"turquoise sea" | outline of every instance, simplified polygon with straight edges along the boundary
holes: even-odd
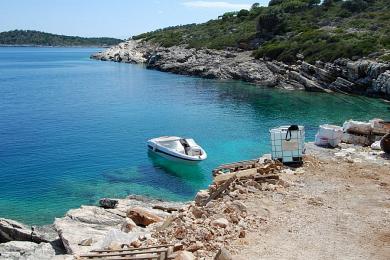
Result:
[[[5,48],[0,48],[0,217],[11,218],[30,224],[45,224],[62,215],[68,210],[84,204],[94,204],[102,197],[122,197],[128,194],[136,194],[171,200],[190,200],[198,190],[207,186],[211,179],[211,169],[223,163],[254,158],[270,151],[269,138],[269,128],[285,124],[303,124],[306,128],[306,139],[313,140],[318,124],[327,123],[340,124],[347,119],[366,120],[375,117],[390,118],[389,105],[380,100],[362,97],[278,90],[255,86],[241,82],[209,80],[147,70],[143,66],[90,60],[89,55],[98,50],[83,48]],[[146,140],[162,135],[177,135],[195,138],[207,151],[209,158],[196,166],[181,165],[149,156],[146,147]]]

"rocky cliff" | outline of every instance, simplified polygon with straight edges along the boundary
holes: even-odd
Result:
[[[175,46],[168,48],[161,47],[141,40],[135,41],[129,40],[104,51],[91,55],[92,59],[131,63],[146,64],[147,68],[179,74],[196,76],[207,78],[241,80],[259,85],[287,89],[303,89],[309,91],[333,92],[349,93],[390,99],[390,64],[372,59],[362,59],[354,61],[340,58],[333,62],[326,63],[318,61],[314,64],[310,64],[303,61],[304,57],[299,55],[300,60],[295,64],[287,64],[280,62],[255,59],[250,51],[224,50],[198,49],[192,49],[185,46]]]

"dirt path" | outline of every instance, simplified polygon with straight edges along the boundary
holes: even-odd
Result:
[[[251,212],[264,219],[264,224],[258,230],[248,233],[246,237],[237,241],[235,248],[240,252],[236,259],[390,259],[390,164],[388,159],[373,155],[370,151],[357,149],[346,156],[342,155],[336,159],[334,153],[340,150],[322,150],[311,147],[315,150],[310,151],[303,168],[294,171],[286,170],[282,177],[289,186],[285,188],[277,188],[273,191],[266,191],[254,194],[246,199],[245,203]]]

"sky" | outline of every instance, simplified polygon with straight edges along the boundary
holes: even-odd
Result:
[[[58,34],[88,37],[100,37],[104,36],[124,39],[145,32],[169,26],[192,23],[199,23],[214,19],[226,12],[249,8],[255,1],[266,6],[269,0],[207,0],[203,1],[189,0],[0,0],[0,32],[17,29],[35,30]]]

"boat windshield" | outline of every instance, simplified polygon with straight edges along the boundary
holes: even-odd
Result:
[[[175,150],[180,152],[184,152],[184,149],[182,145],[179,140],[174,140],[172,141],[159,141],[158,143],[163,146],[169,149]]]

